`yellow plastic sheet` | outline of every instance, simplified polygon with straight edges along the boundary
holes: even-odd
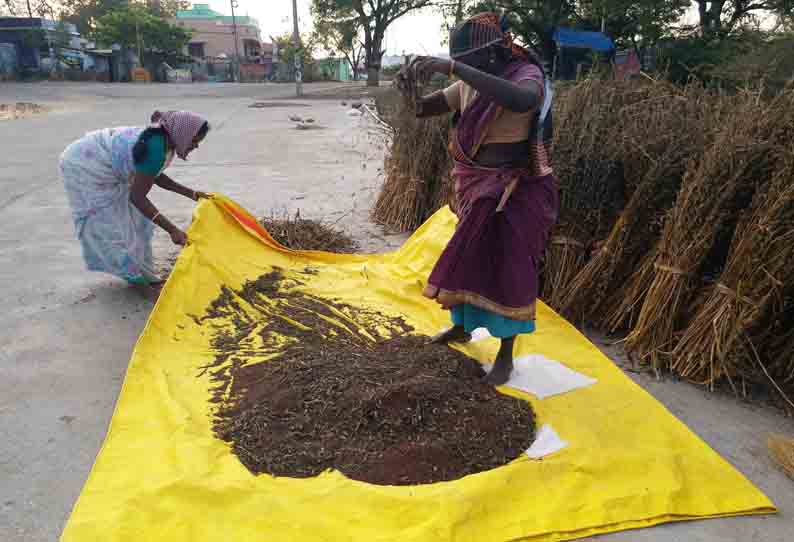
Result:
[[[291,252],[277,245],[246,212],[230,201],[218,195],[198,208],[189,235],[192,243],[183,252],[136,347],[107,437],[62,536],[63,542],[338,541],[557,541],[673,521],[776,511],[770,500],[616,367],[568,323],[542,304],[539,308],[538,331],[517,341],[518,354],[541,353],[599,381],[596,385],[540,401],[531,399],[541,423],[550,423],[570,447],[537,462],[522,456],[509,465],[452,482],[410,487],[382,487],[349,480],[338,472],[327,472],[311,480],[252,476],[211,432],[208,377],[199,377],[197,368],[212,360],[208,332],[188,316],[201,314],[223,285],[235,287],[279,265],[286,270],[316,267],[320,272],[308,278],[311,291],[391,314],[401,314],[422,333],[432,334],[448,324],[448,315],[420,294],[424,281],[454,227],[454,216],[445,209],[436,214],[396,253],[369,257]],[[483,360],[493,359],[498,343],[490,338],[467,348],[469,354]]]

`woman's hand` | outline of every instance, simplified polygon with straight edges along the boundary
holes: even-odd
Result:
[[[193,191],[193,198],[196,202],[202,199],[210,199],[211,196],[207,193],[199,191]]]
[[[181,246],[187,246],[188,238],[185,232],[180,229],[175,228],[170,234],[172,240],[174,244]]]
[[[429,78],[432,74],[437,73],[448,75],[450,74],[451,64],[451,60],[434,57],[419,56],[412,61],[411,65],[420,79],[425,78]]]

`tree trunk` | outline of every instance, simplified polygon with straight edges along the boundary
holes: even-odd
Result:
[[[379,86],[379,81],[380,71],[379,67],[373,66],[368,66],[368,74],[367,87],[375,87]]]
[[[384,53],[382,46],[385,29],[376,29],[366,49],[366,63],[368,74],[367,86],[374,87],[379,86],[379,81],[382,57]]]

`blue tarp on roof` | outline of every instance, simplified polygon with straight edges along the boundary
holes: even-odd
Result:
[[[575,30],[568,28],[558,27],[554,33],[553,38],[560,48],[582,48],[589,49],[601,52],[607,52],[615,49],[614,44],[610,38],[601,32],[583,31]]]

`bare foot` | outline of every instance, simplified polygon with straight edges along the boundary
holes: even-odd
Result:
[[[134,285],[135,290],[146,299],[151,302],[156,303],[159,298],[162,288],[162,284],[142,285]]]
[[[513,368],[512,352],[508,355],[499,355],[492,369],[482,380],[486,383],[495,386],[504,385],[510,378]]]
[[[430,339],[430,343],[434,344],[465,343],[471,341],[471,334],[467,333],[462,326],[456,326],[435,336]]]

